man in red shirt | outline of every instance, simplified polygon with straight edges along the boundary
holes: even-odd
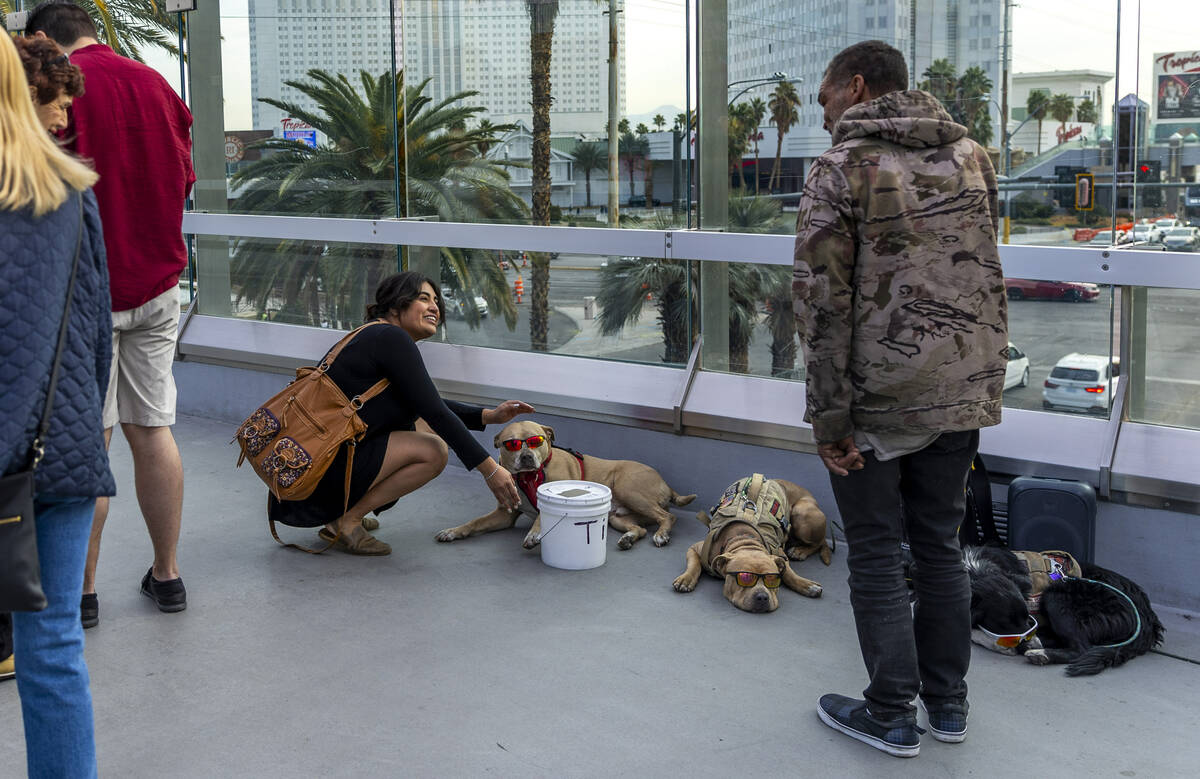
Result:
[[[186,609],[186,596],[176,558],[182,511],[183,473],[179,453],[170,428],[175,419],[175,389],[172,370],[179,315],[177,281],[188,259],[180,227],[185,199],[195,179],[190,156],[191,116],[186,106],[157,71],[117,54],[97,40],[97,30],[87,13],[73,3],[53,0],[35,7],[27,20],[26,35],[48,37],[60,45],[85,75],[86,93],[75,101],[67,138],[76,153],[93,163],[101,178],[95,187],[103,227],[111,285],[113,320],[113,362],[104,415],[106,440],[111,440],[112,428],[119,420],[133,457],[137,498],[154,548],[154,563],[141,582],[141,590],[165,613]],[[101,535],[108,511],[108,499],[98,499],[84,578],[82,620],[86,628],[98,623],[95,573]]]

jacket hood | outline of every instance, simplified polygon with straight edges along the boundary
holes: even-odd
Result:
[[[918,90],[892,92],[866,102],[855,105],[846,110],[834,130],[833,142],[835,146],[849,139],[876,136],[888,141],[910,147],[938,147],[957,141],[966,135],[967,128],[955,122],[934,95]]]

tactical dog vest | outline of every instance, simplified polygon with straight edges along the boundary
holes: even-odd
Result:
[[[784,544],[788,535],[790,508],[784,489],[775,481],[766,479],[762,474],[754,474],[730,485],[723,494],[720,503],[710,511],[709,530],[701,550],[700,557],[704,570],[711,575],[720,576],[710,568],[710,561],[716,556],[723,552],[723,548],[714,550],[715,541],[726,527],[734,523],[746,524],[758,536],[769,553],[779,555],[783,554]]]
[[[1040,598],[1044,590],[1053,582],[1068,578],[1080,578],[1082,574],[1080,566],[1073,556],[1064,551],[1051,550],[1042,552],[1022,551],[1013,552],[1029,571],[1032,585],[1031,595],[1027,603],[1030,613],[1037,613],[1040,609]]]

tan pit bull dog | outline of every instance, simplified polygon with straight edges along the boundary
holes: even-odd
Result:
[[[608,460],[553,447],[554,433],[553,428],[530,421],[519,421],[508,425],[495,436],[494,445],[500,449],[500,465],[514,474],[522,496],[522,506],[515,511],[497,507],[493,512],[458,526],[440,531],[435,536],[438,541],[448,542],[487,532],[513,527],[519,515],[524,512],[535,519],[523,542],[526,550],[537,546],[541,529],[539,512],[536,506],[536,490],[542,483],[563,480],[585,480],[607,486],[613,493],[608,525],[623,533],[618,542],[618,549],[627,550],[648,533],[641,522],[658,524],[652,541],[660,547],[668,543],[675,518],[666,508],[671,505],[683,507],[695,499],[695,495],[678,495],[652,467],[631,460]]]
[[[791,569],[789,559],[800,561],[817,552],[827,566],[831,561],[831,550],[826,540],[827,519],[808,490],[785,480],[767,479],[758,473],[729,485],[710,517],[702,511],[698,516],[710,529],[705,539],[690,546],[686,553],[686,570],[672,583],[677,592],[691,592],[696,586],[702,571],[724,580],[724,595],[732,604],[745,611],[760,613],[773,611],[778,607],[777,590],[780,583],[805,596],[818,598],[822,593],[821,585],[798,575]]]

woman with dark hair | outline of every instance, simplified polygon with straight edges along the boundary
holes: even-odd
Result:
[[[22,62],[39,123],[49,132],[54,133],[66,129],[69,120],[68,111],[74,99],[84,93],[84,76],[79,67],[71,64],[67,55],[56,43],[46,38],[27,38],[19,37],[13,39]]]
[[[503,424],[520,414],[534,412],[533,406],[520,401],[507,401],[491,409],[442,400],[427,372],[415,342],[435,334],[442,321],[443,299],[437,284],[420,273],[404,272],[385,278],[376,288],[375,301],[367,307],[367,323],[378,323],[362,329],[329,366],[328,375],[347,397],[359,396],[383,377],[391,381],[387,389],[364,404],[358,414],[367,425],[366,437],[356,446],[349,496],[344,491],[345,449],[335,459],[313,493],[302,501],[282,501],[269,497],[269,515],[273,521],[297,527],[323,527],[319,535],[350,554],[388,555],[392,548],[367,532],[378,528],[378,520],[365,515],[389,509],[398,499],[430,481],[444,469],[451,448],[467,468],[479,472],[501,506],[517,508],[520,496],[512,476],[469,434],[468,429],[482,430],[486,424]]]

